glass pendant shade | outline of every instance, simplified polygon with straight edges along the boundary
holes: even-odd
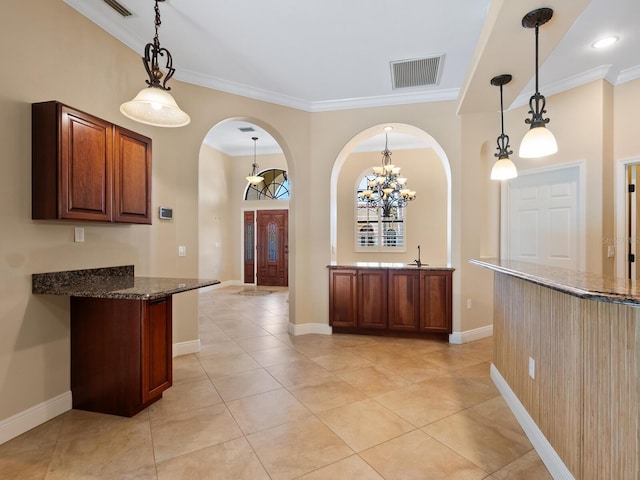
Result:
[[[496,161],[492,169],[490,178],[493,180],[506,180],[518,177],[517,176],[517,169],[514,163],[508,158],[503,158]]]
[[[264,178],[262,176],[256,175],[251,175],[246,177],[247,181],[253,185],[256,185],[261,183],[262,182]]]
[[[525,135],[520,145],[519,152],[519,157],[524,158],[537,158],[555,154],[558,150],[557,142],[552,132],[544,126],[538,126],[536,127],[532,127]]]
[[[190,116],[180,109],[174,99],[168,91],[155,87],[148,87],[141,90],[134,99],[121,105],[120,110],[122,114],[131,119],[138,122],[154,126],[165,127],[179,127],[184,126],[190,123]]]

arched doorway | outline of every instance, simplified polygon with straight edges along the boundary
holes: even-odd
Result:
[[[253,212],[254,222],[258,220],[255,212],[273,210],[288,213],[290,199],[281,195],[247,195],[249,185],[246,178],[252,171],[252,163],[260,163],[261,170],[285,172],[289,180],[289,164],[280,137],[271,127],[255,119],[243,118],[232,118],[219,123],[208,132],[201,146],[199,168],[199,275],[204,278],[218,278],[224,282],[245,283],[246,279],[244,272],[246,265],[247,247],[251,248],[251,256],[255,259],[255,236],[251,246],[246,244],[246,212]],[[283,248],[277,250],[287,255],[284,278],[288,278],[288,242],[290,235],[287,224]],[[255,235],[258,231],[257,223],[252,224],[251,232]],[[257,142],[251,139],[257,137]]]
[[[348,167],[347,163],[352,161],[354,153],[363,150],[374,150],[381,151],[384,144],[384,127],[392,127],[393,135],[389,135],[389,148],[394,149],[393,138],[399,139],[396,148],[409,148],[428,151],[441,173],[442,191],[441,201],[439,205],[425,205],[417,206],[420,202],[406,207],[408,211],[421,209],[423,214],[425,208],[435,208],[446,211],[442,221],[442,225],[437,227],[446,231],[443,235],[444,250],[442,263],[451,264],[452,247],[451,230],[452,217],[451,198],[451,170],[448,159],[443,149],[433,137],[426,132],[412,125],[393,123],[386,123],[371,127],[361,132],[352,138],[339,153],[332,169],[330,191],[330,220],[331,260],[335,262],[341,258],[340,249],[349,248],[343,241],[339,242],[339,237],[344,238],[347,228],[351,228],[349,222],[345,222],[343,213],[348,207],[345,202],[355,195],[355,188],[346,201],[343,193],[346,189],[341,181],[341,176]],[[424,174],[418,171],[416,177],[411,180],[412,189],[416,189],[418,198],[425,195],[425,190],[420,194],[420,185],[427,185]],[[414,224],[425,223],[424,215],[416,216],[414,213]],[[353,178],[354,187],[359,180],[360,171],[350,173]],[[400,146],[400,142],[414,142],[407,146]],[[421,237],[413,237],[412,242],[417,244]],[[393,257],[386,256],[384,261],[394,261],[388,259]],[[376,253],[375,257],[382,258],[380,254]]]

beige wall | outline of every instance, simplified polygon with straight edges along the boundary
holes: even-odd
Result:
[[[421,260],[431,265],[447,265],[447,229],[448,209],[447,205],[448,185],[445,171],[441,160],[433,149],[429,148],[406,150],[394,150],[391,144],[393,164],[402,168],[401,174],[408,178],[407,186],[417,191],[416,199],[408,204],[405,210],[406,220],[406,248],[404,252],[377,253],[373,252],[356,252],[354,222],[355,214],[355,189],[364,174],[371,175],[371,167],[381,165],[381,154],[377,152],[350,153],[341,169],[337,184],[337,244],[336,261],[340,263],[376,261],[410,263],[417,258],[417,244],[421,245]]]
[[[488,179],[499,123],[495,112],[458,117],[454,101],[316,113],[309,113],[186,84],[171,80],[176,101],[193,117],[191,125],[177,129],[161,129],[134,123],[121,115],[117,108],[141,89],[145,76],[138,53],[130,50],[59,0],[34,0],[12,3],[0,18],[0,42],[4,47],[3,63],[11,68],[2,77],[0,93],[0,143],[3,147],[0,194],[5,206],[0,239],[0,422],[69,390],[69,301],[65,298],[31,295],[30,273],[134,263],[138,275],[189,277],[208,274],[239,279],[239,271],[222,261],[227,256],[239,258],[238,242],[240,202],[235,192],[238,171],[225,169],[225,177],[201,178],[229,160],[201,146],[206,133],[220,121],[240,117],[267,129],[281,146],[293,189],[290,210],[290,319],[297,325],[328,322],[328,291],[326,266],[331,260],[330,186],[334,166],[348,157],[350,140],[371,127],[393,122],[408,124],[432,137],[444,154],[451,171],[451,257],[454,268],[454,331],[461,332],[491,325],[492,293],[486,270],[467,264],[470,258],[497,253],[498,187]],[[84,224],[31,220],[30,208],[30,103],[55,99],[153,138],[153,211],[160,205],[174,207],[175,219],[161,223],[155,214],[153,226]],[[610,163],[622,157],[640,156],[638,136],[634,129],[640,88],[638,81],[612,88],[604,82],[595,82],[547,99],[551,125],[560,145],[560,153],[551,160],[518,163],[521,169],[581,160],[586,164],[588,268],[593,271],[609,270],[600,244],[609,227],[602,219],[611,214],[609,176]],[[197,339],[197,292],[174,296],[174,342],[189,342]],[[505,122],[515,150],[525,130],[526,106],[506,113]],[[73,226],[85,226],[85,244],[73,244]],[[187,246],[187,257],[177,257],[177,245]],[[212,191],[226,188],[232,196],[212,195]],[[466,310],[466,298],[473,299],[473,309]],[[200,244],[214,238],[214,248]]]

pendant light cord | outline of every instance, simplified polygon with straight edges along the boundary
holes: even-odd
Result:
[[[535,86],[536,90],[536,94],[539,94],[539,82],[538,78],[539,60],[538,61],[539,53],[538,41],[539,33],[539,24],[540,23],[536,22],[535,27],[535,64],[536,80],[535,78],[536,84]]]
[[[504,127],[503,108],[503,86],[501,83],[500,88],[500,102],[501,122],[501,132],[504,137]]]
[[[159,10],[158,0],[156,0],[155,3],[155,31],[154,44],[158,46],[159,46],[159,40],[158,31],[161,24],[160,9]]]

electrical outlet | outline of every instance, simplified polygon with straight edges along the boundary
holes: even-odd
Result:
[[[471,309],[472,307],[472,299],[470,298],[468,298],[466,302],[466,307],[467,309]]]
[[[84,228],[82,227],[75,227],[74,230],[74,242],[77,243],[84,243],[85,239],[84,234]]]
[[[178,255],[182,257],[186,256],[186,246],[178,246]]]
[[[528,367],[528,371],[529,375],[532,379],[535,379],[535,360],[531,357],[529,357]]]

